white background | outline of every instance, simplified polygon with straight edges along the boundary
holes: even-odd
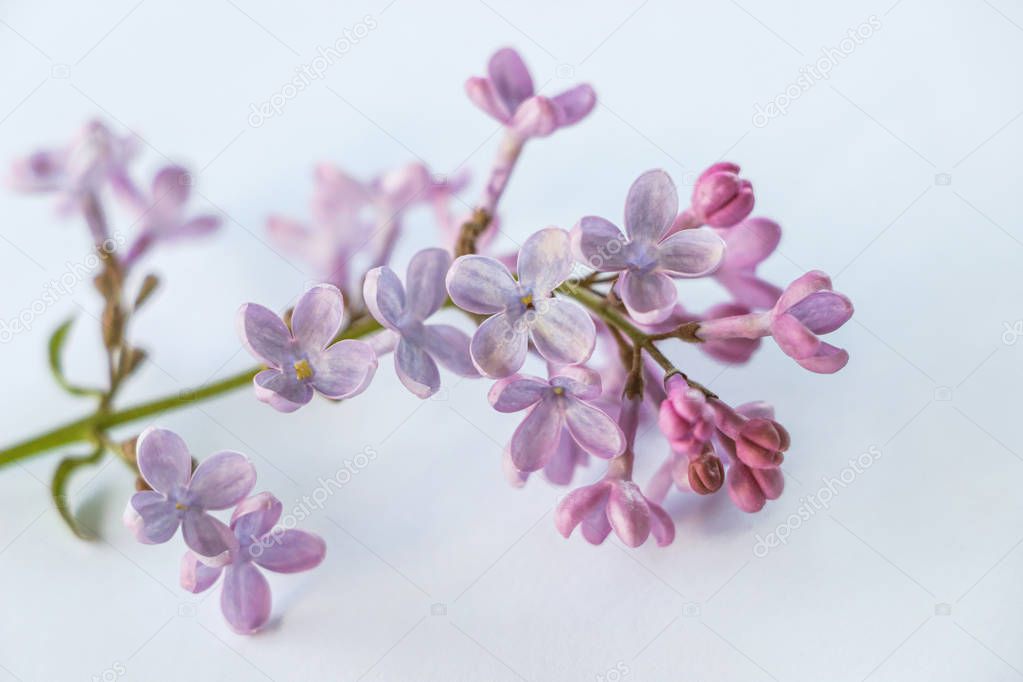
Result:
[[[490,411],[484,381],[452,380],[438,397],[423,403],[401,389],[386,358],[372,387],[359,400],[278,415],[244,391],[158,420],[183,435],[199,457],[229,447],[253,456],[261,482],[291,508],[366,447],[377,456],[303,524],[328,538],[327,561],[313,573],[274,577],[275,621],[267,632],[248,639],[229,632],[215,597],[195,598],[176,586],[181,540],[156,547],[137,546],[119,524],[133,478],[117,460],[79,474],[73,484],[74,503],[103,538],[89,545],[69,536],[46,497],[55,454],[0,471],[0,680],[649,680],[1013,680],[1023,677],[1023,523],[1018,390],[1023,349],[1012,326],[1023,324],[1019,196],[1023,101],[1018,73],[1023,47],[1023,9],[1017,1],[675,2],[273,2],[122,0],[100,3],[3,3],[0,14],[0,160],[63,140],[95,114],[145,139],[140,179],[171,158],[198,171],[197,209],[224,213],[227,227],[213,240],[158,252],[146,262],[166,283],[132,331],[155,359],[124,395],[124,404],[226,376],[251,364],[234,332],[234,310],[250,299],[283,310],[303,288],[308,273],[266,246],[264,225],[270,211],[305,218],[314,161],[330,160],[365,178],[418,156],[440,173],[471,167],[476,195],[497,141],[495,124],[470,105],[461,88],[498,46],[518,46],[547,94],[584,80],[594,83],[602,103],[584,124],[528,146],[502,207],[508,244],[549,223],[568,228],[584,213],[620,220],[626,189],[639,172],[663,166],[688,195],[695,172],[722,157],[738,161],[756,185],[759,213],[783,223],[784,241],[763,272],[782,285],[811,267],[825,269],[857,306],[856,317],[831,338],[853,356],[838,376],[812,376],[768,344],[748,367],[724,370],[689,348],[670,349],[680,364],[732,403],[766,398],[793,435],[786,495],[757,516],[742,515],[726,498],[668,500],[679,534],[672,547],[626,550],[613,540],[598,548],[557,535],[549,513],[561,492],[537,478],[523,491],[508,487],[499,468],[500,450],[519,418]],[[84,281],[0,349],[3,394],[0,433],[7,443],[84,414],[88,406],[62,394],[46,374],[44,341],[66,315],[79,315],[67,365],[77,379],[98,378],[97,297]],[[56,217],[50,200],[0,193],[0,320],[14,319],[90,249],[85,227]],[[248,125],[250,105],[269,99],[306,63],[369,14],[378,26],[261,128]],[[873,14],[882,26],[764,127],[754,127],[751,115]],[[792,522],[790,516],[871,447],[881,454],[822,510]],[[436,238],[423,211],[411,218],[399,259]],[[639,449],[643,481],[665,453],[663,441],[650,432]],[[722,297],[710,284],[685,285],[681,295],[698,310]],[[759,559],[755,539],[788,524],[789,541]]]

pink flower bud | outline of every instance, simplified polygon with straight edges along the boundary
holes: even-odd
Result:
[[[699,391],[690,387],[682,376],[674,375],[668,379],[666,386],[667,397],[661,404],[658,420],[659,427],[670,443],[674,452],[691,456],[699,454],[703,449],[704,444],[712,437],[714,428],[714,413],[703,394]]]
[[[735,455],[737,459],[748,466],[758,469],[778,467],[784,459],[783,453],[787,450],[790,444],[789,434],[780,424],[770,418],[758,416],[749,419],[719,400],[712,400],[711,405],[714,411],[716,425],[722,434],[734,442]]]
[[[699,222],[719,228],[732,227],[747,217],[752,211],[754,204],[754,195],[751,182],[739,177],[740,166],[730,163],[716,163],[703,172],[696,182],[691,202],[691,211]]]
[[[724,483],[725,477],[724,468],[720,460],[709,447],[704,453],[690,460],[688,466],[688,479],[689,485],[694,492],[701,495],[711,494],[718,491]]]

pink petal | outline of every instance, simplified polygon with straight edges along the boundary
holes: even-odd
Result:
[[[231,558],[230,553],[238,549],[238,543],[229,527],[214,517],[206,513],[192,510],[185,513],[182,519],[183,537],[187,546],[197,554],[203,562],[211,566],[222,566],[230,562]]]
[[[725,252],[725,243],[711,228],[696,228],[679,232],[661,241],[657,247],[659,267],[672,275],[680,277],[699,277],[713,272],[720,264]]]
[[[232,514],[230,526],[238,539],[259,538],[267,534],[276,524],[280,518],[283,506],[281,501],[268,492],[263,492],[246,499],[239,503]]]
[[[568,485],[571,481],[577,466],[585,466],[588,460],[588,456],[575,442],[567,430],[563,430],[555,453],[545,466],[543,472],[548,481],[556,485]]]
[[[406,276],[406,286],[408,293],[408,311],[416,320],[424,320],[440,309],[447,297],[445,282],[446,275],[451,263],[451,257],[445,249],[432,248],[422,250],[415,254],[410,261]]]
[[[409,342],[406,338],[401,338],[395,351],[395,367],[397,375],[403,384],[417,397],[426,398],[436,393],[440,386],[440,377],[437,365],[429,354],[417,345]]]
[[[319,284],[306,291],[298,300],[293,311],[291,323],[294,337],[300,347],[310,353],[323,350],[331,343],[340,328],[343,314],[343,298],[339,289],[331,284]]]
[[[196,554],[189,550],[182,557],[180,569],[180,584],[183,589],[194,594],[202,593],[216,583],[222,571],[222,567],[211,567],[201,562]]]
[[[243,454],[230,451],[223,451],[210,456],[198,465],[188,486],[189,502],[207,510],[220,510],[232,507],[246,497],[255,485],[256,473],[254,466]]]
[[[605,272],[619,271],[628,267],[627,250],[627,238],[617,226],[602,218],[594,216],[586,216],[581,219],[571,232],[572,246],[576,258],[594,270]]]
[[[547,296],[568,277],[572,270],[573,264],[569,235],[566,231],[552,226],[536,232],[527,239],[520,249],[517,265],[517,271],[521,287],[532,294],[535,299]]]
[[[371,269],[365,276],[363,287],[363,294],[366,306],[373,317],[383,325],[393,330],[397,330],[402,321],[402,317],[406,306],[405,290],[396,274],[387,265]]]
[[[733,462],[728,470],[726,479],[729,495],[737,507],[748,513],[754,513],[760,511],[765,504],[766,498],[753,476],[749,467],[739,462]]]
[[[298,381],[293,372],[286,375],[275,369],[267,369],[256,374],[253,380],[256,398],[262,402],[269,404],[276,410],[286,413],[292,412],[306,404],[311,400],[313,393],[311,386],[307,383]]]
[[[471,101],[479,108],[502,123],[509,123],[512,113],[508,111],[498,95],[489,79],[478,77],[470,77],[465,84],[466,92]]]
[[[499,380],[493,385],[488,394],[488,400],[494,409],[503,413],[511,413],[525,409],[539,401],[547,394],[549,387],[548,383],[535,377],[525,376],[516,374]]]
[[[318,535],[306,531],[291,529],[285,529],[272,532],[259,544],[250,549],[255,563],[265,569],[280,573],[294,573],[312,569],[321,563],[325,556],[326,548],[324,540]]]
[[[524,363],[528,345],[528,336],[524,325],[511,322],[507,314],[499,313],[485,320],[473,335],[470,344],[470,353],[474,363],[481,373],[493,378],[505,377],[519,370]]]
[[[775,306],[776,311],[785,311],[810,294],[822,290],[829,290],[833,287],[830,278],[823,272],[814,270],[806,273],[792,282],[785,290]]]
[[[176,532],[180,523],[180,515],[173,500],[168,500],[163,494],[153,491],[141,491],[134,494],[130,501],[130,506],[138,516],[129,527],[138,541],[144,544],[160,544],[169,540]]]
[[[378,359],[373,349],[368,343],[354,339],[344,339],[330,346],[311,361],[313,369],[312,387],[325,396],[332,399],[343,399],[352,397],[361,393],[368,387],[378,366]]]
[[[211,233],[216,230],[221,226],[222,222],[219,216],[207,214],[195,217],[183,223],[170,235],[165,235],[165,237],[178,238],[178,237],[187,238],[201,236]]]
[[[651,534],[653,535],[658,546],[666,546],[672,543],[675,537],[675,525],[672,519],[662,507],[652,502],[647,502],[651,513]]]
[[[596,95],[591,86],[587,84],[581,84],[552,98],[557,114],[557,120],[558,128],[574,124],[581,120],[591,112],[596,104]]]
[[[765,218],[758,217],[747,219],[732,227],[721,231],[727,248],[721,270],[736,270],[754,267],[765,259],[776,249],[781,237],[781,228],[777,223]]]
[[[667,173],[662,170],[652,170],[641,175],[630,188],[625,204],[625,220],[626,232],[631,239],[638,242],[653,243],[658,241],[667,231],[678,213],[678,196],[676,186]]]
[[[451,325],[435,324],[437,325],[426,325],[423,329],[421,341],[423,347],[440,365],[459,376],[470,377],[478,376],[478,372],[473,364],[469,351],[470,338],[465,332]]]
[[[751,469],[750,472],[756,481],[763,494],[766,499],[771,500],[778,499],[781,495],[784,489],[784,477],[780,468],[776,467],[767,469]]]
[[[609,495],[611,484],[607,481],[601,481],[595,484],[582,487],[572,491],[561,500],[555,512],[555,525],[559,533],[567,538],[571,535],[572,531],[592,513],[599,513],[603,516],[604,506]]]
[[[246,562],[230,566],[227,570],[221,595],[221,605],[222,611],[230,627],[239,634],[250,634],[259,630],[269,620],[272,599],[269,584],[257,567],[250,563]]]
[[[148,426],[139,437],[136,447],[137,465],[143,478],[153,490],[166,494],[173,493],[175,489],[188,483],[191,476],[191,455],[184,441],[175,433],[168,430]]]
[[[644,273],[624,271],[618,281],[618,291],[630,315],[640,324],[656,324],[671,315],[677,296],[676,285],[668,275],[655,271]]]
[[[164,167],[155,175],[152,186],[152,193],[155,207],[162,213],[169,213],[181,209],[188,200],[190,193],[190,177],[187,169],[180,166],[173,165]]]
[[[540,401],[533,406],[513,434],[510,446],[512,462],[519,471],[530,472],[541,469],[550,459],[556,451],[562,428],[564,427],[564,416],[555,399],[549,398]]]
[[[580,525],[583,538],[592,545],[599,545],[603,543],[611,532],[612,528],[606,512],[606,502],[599,507],[594,508],[588,516],[582,520]]]
[[[638,486],[630,481],[619,481],[612,485],[607,507],[607,518],[616,535],[629,547],[638,547],[645,542],[650,533],[651,515],[649,506]]]
[[[237,317],[238,330],[241,340],[251,354],[268,365],[281,368],[290,356],[293,345],[291,333],[278,315],[263,306],[253,303],[241,305]]]
[[[496,52],[491,58],[488,65],[488,75],[498,97],[508,112],[514,112],[522,102],[534,94],[534,86],[528,70],[518,53],[510,48],[505,48]]]
[[[772,322],[771,329],[775,340],[784,353],[796,359],[809,357],[815,354],[821,343],[817,336],[798,320],[789,314],[778,315]]]
[[[827,343],[822,342],[813,355],[796,359],[797,363],[806,369],[818,373],[828,374],[836,372],[843,368],[848,363],[849,357],[848,352]]]
[[[853,307],[851,301],[844,295],[831,291],[818,291],[807,296],[788,309],[787,313],[798,320],[814,334],[826,334],[837,329],[850,319],[853,314]]]
[[[574,440],[587,452],[600,458],[607,459],[621,455],[625,449],[625,437],[621,429],[613,419],[596,407],[577,399],[571,398],[564,401],[564,413],[567,427]]]
[[[516,298],[518,290],[515,280],[505,266],[493,258],[475,255],[468,255],[457,258],[448,272],[446,282],[448,292],[455,304],[467,311],[479,314],[492,314],[504,311],[510,299]]]
[[[524,101],[515,112],[509,125],[509,131],[521,140],[548,136],[557,129],[558,112],[550,99],[542,96],[533,96]]]
[[[751,309],[769,309],[774,306],[782,292],[780,288],[747,272],[740,272],[726,271],[722,268],[716,272],[715,276],[719,283],[727,289],[736,302]]]
[[[592,319],[586,311],[572,301],[551,298],[536,307],[534,318],[529,328],[531,338],[538,352],[548,361],[560,365],[576,364],[587,361],[593,352],[596,338],[596,330]]]

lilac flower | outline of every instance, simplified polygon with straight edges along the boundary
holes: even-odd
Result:
[[[185,168],[171,165],[163,168],[154,177],[150,196],[146,197],[129,185],[122,185],[119,193],[130,205],[136,214],[140,232],[128,250],[123,260],[126,268],[143,255],[157,242],[168,242],[208,234],[217,229],[222,224],[218,216],[207,214],[187,219],[185,210],[190,194],[192,178]]]
[[[738,442],[720,432],[717,439],[729,461],[727,484],[729,495],[736,506],[748,513],[760,511],[767,501],[779,498],[784,488],[784,477],[779,466],[760,468],[745,464],[738,455]],[[774,412],[772,407],[761,401],[738,406],[734,411],[745,419],[773,422]]]
[[[853,306],[847,297],[831,290],[831,278],[819,271],[811,271],[794,281],[782,294],[771,310],[701,322],[696,334],[704,341],[735,338],[753,339],[772,335],[781,349],[806,369],[819,373],[835,373],[848,363],[848,352],[819,340],[818,335],[828,333],[841,327],[853,315]]]
[[[731,228],[717,231],[723,238],[726,246],[725,255],[718,270],[714,274],[715,279],[729,291],[737,303],[752,309],[765,309],[773,306],[781,294],[781,289],[756,277],[756,267],[774,251],[780,241],[781,229],[778,224],[765,218],[748,218]]]
[[[675,374],[666,381],[667,397],[661,402],[658,420],[659,427],[676,453],[692,456],[700,454],[713,435],[715,430],[714,412],[703,393],[691,387],[682,376]]]
[[[360,340],[348,339],[331,343],[342,325],[343,299],[340,291],[332,285],[322,284],[314,287],[301,296],[292,312],[291,331],[277,315],[265,307],[252,303],[243,305],[238,312],[239,333],[246,348],[269,367],[254,376],[256,398],[283,412],[292,412],[310,401],[315,391],[331,399],[347,398],[361,393],[369,384],[377,367],[376,354],[368,344]]]
[[[248,495],[255,483],[256,473],[248,459],[239,453],[228,451],[216,453],[205,460],[192,472],[192,458],[184,441],[171,431],[150,427],[141,434],[137,443],[137,464],[142,477],[151,489],[134,493],[125,514],[125,523],[141,543],[158,544],[168,541],[182,525],[185,543],[208,564],[221,565],[228,560],[228,553],[231,548],[231,535],[226,525],[205,512],[230,508]]]
[[[593,216],[583,217],[572,231],[573,246],[577,258],[597,271],[606,272],[621,272],[616,288],[631,316],[640,324],[654,324],[669,316],[678,296],[672,277],[699,277],[713,272],[721,261],[724,251],[723,241],[710,229],[692,229],[664,238],[678,210],[678,197],[675,185],[665,171],[655,170],[643,174],[631,186],[626,201],[625,214],[626,236],[614,225],[605,219]]]
[[[587,367],[564,367],[547,380],[532,376],[513,375],[496,382],[489,394],[491,405],[500,412],[517,412],[529,408],[527,415],[515,431],[508,449],[515,468],[523,472],[532,472],[545,467],[557,452],[563,431],[567,431],[578,446],[590,454],[606,459],[621,455],[625,447],[625,436],[612,418],[589,403],[601,395],[600,375]]]
[[[529,340],[547,361],[560,365],[578,364],[590,358],[595,342],[595,326],[589,315],[575,303],[553,297],[553,292],[569,275],[573,266],[568,234],[564,230],[550,227],[533,233],[520,248],[517,265],[519,278],[517,282],[505,266],[493,258],[475,255],[462,256],[455,260],[447,276],[447,289],[454,303],[467,311],[490,316],[478,328],[470,342],[470,354],[477,368],[485,375],[497,378],[508,376],[519,370],[524,363]]]
[[[520,139],[550,135],[557,129],[577,123],[592,111],[596,102],[595,92],[588,84],[582,84],[551,98],[536,95],[532,79],[519,54],[514,49],[504,48],[495,53],[490,59],[488,67],[488,77],[472,77],[466,83],[467,94],[476,106],[503,124]]]
[[[242,501],[233,513],[229,529],[233,532],[232,562],[223,567],[210,567],[199,560],[193,552],[187,552],[182,558],[180,580],[182,587],[193,593],[200,593],[212,587],[223,572],[224,581],[221,597],[222,612],[231,628],[240,634],[251,634],[262,628],[269,619],[272,601],[269,583],[259,568],[281,573],[294,573],[312,569],[322,562],[326,549],[323,539],[316,534],[294,529],[273,528],[281,517],[282,503],[269,493],[263,492]]]
[[[670,232],[674,232],[706,224],[718,228],[729,228],[739,223],[749,215],[754,206],[755,200],[752,185],[749,181],[739,176],[740,167],[733,163],[721,162],[712,165],[701,174],[695,184],[690,207],[676,218]]]
[[[773,409],[770,416],[762,416],[771,408],[762,409],[758,403],[744,405],[742,412],[729,406],[717,399],[711,399],[709,402],[714,411],[715,424],[719,432],[733,442],[736,458],[749,467],[760,469],[778,468],[784,460],[784,452],[790,447],[790,437],[786,429],[773,419]]]
[[[442,324],[423,324],[428,318],[440,309],[446,298],[445,279],[452,257],[443,249],[433,248],[420,251],[411,259],[406,276],[406,288],[402,285],[394,271],[385,265],[367,272],[364,284],[364,298],[369,311],[375,319],[400,337],[395,352],[395,368],[399,378],[408,389],[420,398],[428,398],[440,388],[440,378],[437,363],[462,376],[477,376],[469,354],[469,336],[454,326]]]

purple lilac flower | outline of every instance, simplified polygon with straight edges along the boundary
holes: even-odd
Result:
[[[374,318],[399,337],[395,351],[395,367],[398,377],[407,388],[421,399],[435,394],[441,385],[437,362],[460,376],[477,376],[469,352],[469,336],[454,326],[443,324],[423,324],[427,319],[441,308],[446,298],[445,279],[452,258],[445,249],[432,248],[420,251],[409,261],[405,287],[391,268],[383,265],[368,272],[364,284],[364,297],[367,307]]]
[[[725,247],[720,237],[708,228],[686,230],[664,238],[678,211],[678,196],[676,188],[668,174],[659,169],[642,174],[631,186],[626,200],[625,213],[626,235],[615,224],[594,215],[582,218],[572,231],[573,248],[578,259],[599,272],[621,272],[616,289],[630,314],[640,324],[655,324],[670,315],[677,298],[673,277],[697,277],[710,274],[721,262]]]
[[[585,367],[571,366],[560,369],[547,380],[530,376],[514,375],[500,380],[490,390],[489,399],[493,407],[500,412],[517,412],[528,408],[528,413],[513,435],[508,449],[513,466],[521,472],[532,472],[545,467],[557,452],[562,435],[566,430],[578,446],[588,453],[607,460],[623,453],[626,439],[620,428],[610,416],[589,403],[601,395],[601,377],[594,371]]]
[[[831,290],[831,278],[819,271],[811,271],[794,281],[782,294],[771,310],[705,321],[700,324],[697,334],[704,341],[735,338],[753,339],[772,335],[781,349],[806,369],[819,373],[835,373],[848,363],[848,352],[818,339],[818,335],[834,331],[850,319],[853,313],[852,303],[847,297]]]
[[[476,106],[503,124],[520,139],[550,135],[557,129],[577,123],[592,111],[597,99],[592,88],[586,84],[578,85],[551,98],[535,94],[534,84],[528,70],[519,54],[513,49],[505,48],[496,52],[491,58],[488,65],[488,77],[472,77],[466,83],[467,94]]]
[[[187,552],[182,558],[180,580],[182,587],[193,593],[200,593],[212,587],[223,572],[224,580],[221,595],[221,609],[230,627],[240,634],[251,634],[262,628],[269,619],[272,601],[269,583],[259,568],[281,573],[294,573],[312,569],[322,562],[326,549],[324,541],[320,536],[302,530],[274,528],[282,513],[282,503],[267,491],[243,500],[234,511],[230,525],[233,539],[230,563],[222,567],[212,567],[205,564],[192,552]]]
[[[208,234],[216,230],[221,224],[220,217],[208,214],[188,218],[184,212],[191,192],[192,177],[185,168],[171,165],[163,168],[154,177],[150,196],[144,196],[129,184],[121,185],[119,193],[135,212],[140,231],[122,260],[127,268],[158,242],[166,242]]]
[[[139,491],[133,495],[125,512],[125,523],[141,543],[158,544],[168,541],[181,525],[185,542],[206,564],[220,565],[227,561],[232,542],[228,527],[206,511],[229,509],[248,495],[255,483],[256,473],[248,459],[239,453],[227,451],[217,453],[204,460],[193,472],[191,455],[184,441],[172,431],[150,427],[141,434],[137,443],[137,464],[142,477],[152,490]]]
[[[334,285],[322,284],[312,288],[301,296],[293,311],[290,330],[281,318],[265,307],[252,303],[243,305],[238,312],[239,332],[243,343],[252,354],[269,367],[254,376],[256,398],[283,412],[292,412],[310,401],[315,391],[331,399],[347,398],[361,393],[369,384],[377,367],[377,357],[371,346],[363,341],[348,339],[331,343],[341,326],[343,314],[343,297]]]
[[[518,282],[501,262],[489,257],[469,255],[457,258],[447,274],[447,290],[455,304],[470,312],[490,316],[477,329],[470,342],[470,354],[477,368],[485,375],[496,378],[506,377],[519,370],[524,363],[529,340],[547,361],[560,365],[578,364],[590,358],[595,342],[595,326],[589,315],[575,303],[554,297],[553,291],[570,275],[573,266],[568,233],[550,226],[535,233],[521,246],[517,262]]]

